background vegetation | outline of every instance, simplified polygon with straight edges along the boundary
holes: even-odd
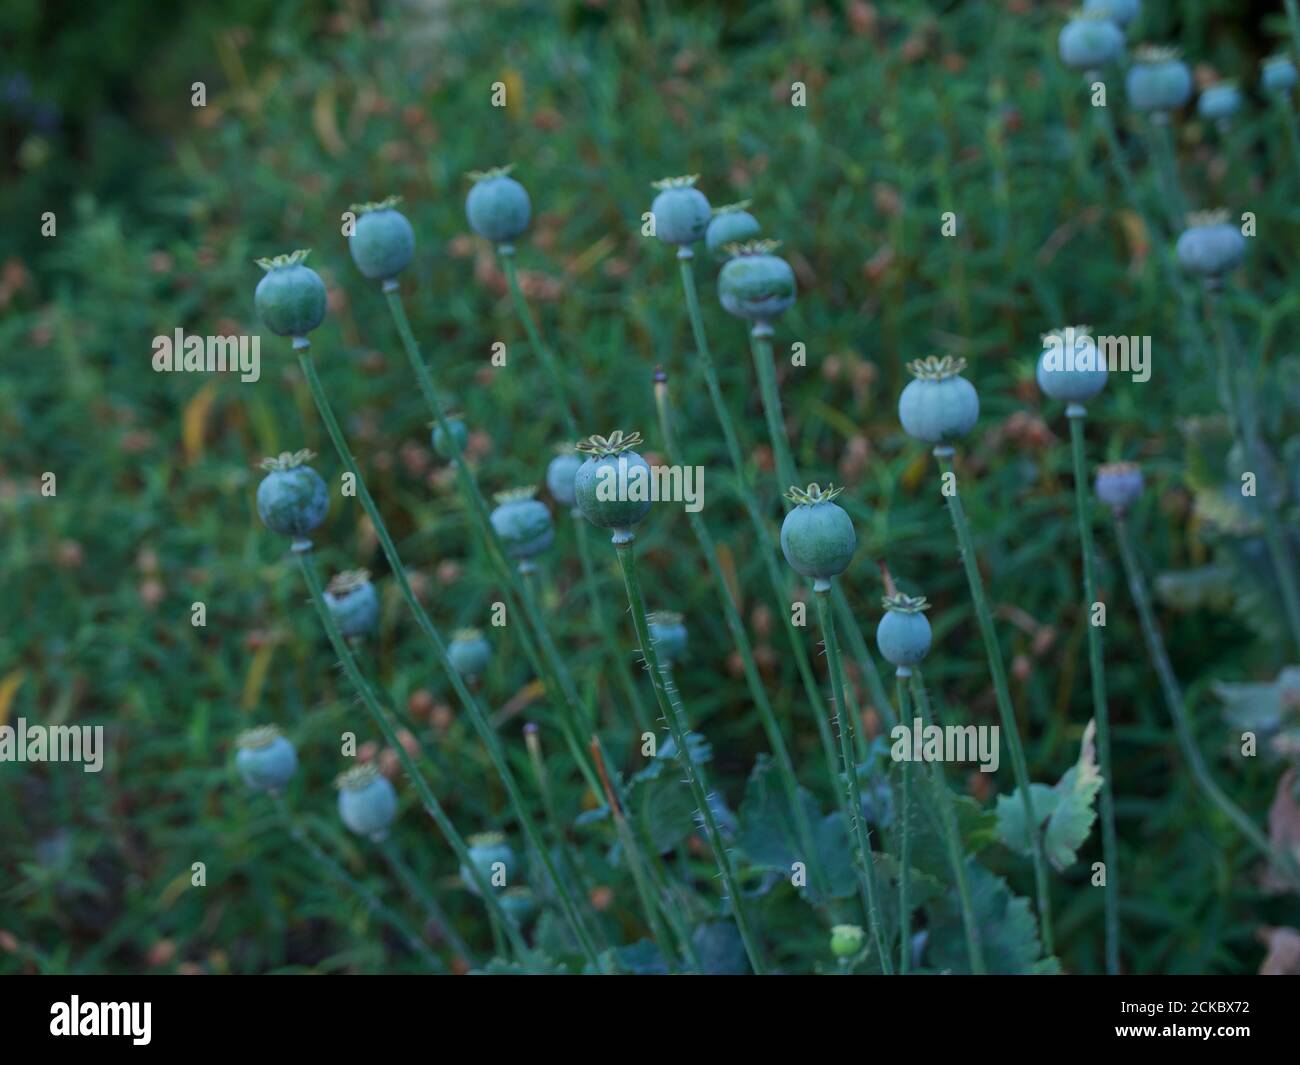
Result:
[[[484,622],[496,589],[429,430],[379,293],[351,265],[339,217],[349,204],[399,194],[418,234],[417,259],[403,280],[409,315],[436,374],[474,428],[470,454],[485,491],[538,482],[563,426],[511,309],[491,248],[467,232],[464,172],[514,161],[536,213],[518,254],[526,291],[567,370],[583,427],[637,429],[659,450],[650,376],[667,368],[688,452],[706,465],[706,507],[805,783],[827,797],[816,740],[745,517],[729,493],[726,456],[696,370],[670,249],[639,235],[657,177],[695,172],[714,205],[745,198],[796,269],[802,293],[776,338],[807,343],[808,367],[781,371],[795,460],[810,479],[843,481],[861,545],[844,587],[868,634],[879,614],[878,560],[932,601],[937,644],[926,674],[943,719],[995,723],[996,713],[960,567],[926,450],[902,436],[894,408],[909,359],[942,352],[966,356],[984,410],[964,449],[966,503],[978,533],[1035,780],[1055,781],[1074,760],[1090,712],[1065,420],[1032,383],[1039,333],[1070,321],[1155,339],[1150,382],[1115,381],[1091,409],[1090,458],[1140,460],[1150,485],[1132,523],[1159,590],[1159,615],[1206,754],[1229,792],[1263,825],[1284,767],[1272,744],[1243,760],[1229,706],[1270,737],[1295,704],[1275,678],[1294,659],[1258,536],[1214,504],[1234,475],[1212,380],[1179,340],[1175,300],[1155,266],[1152,233],[1114,178],[1079,79],[1056,59],[1063,4],[535,2],[225,3],[159,22],[153,5],[14,2],[4,5],[0,127],[6,224],[0,232],[0,600],[0,719],[105,725],[111,753],[98,776],[67,766],[0,765],[0,969],[11,971],[381,971],[421,965],[288,841],[267,804],[241,787],[230,763],[239,730],[272,720],[293,737],[303,763],[289,801],[332,854],[414,916],[384,867],[338,823],[331,786],[343,729],[374,742],[278,539],[260,525],[253,506],[260,457],[307,446],[332,485],[340,472],[286,343],[262,334],[262,381],[151,371],[151,338],[162,333],[255,334],[253,258],[307,246],[330,291],[330,315],[312,339],[325,383],[430,612],[445,630]],[[1198,793],[1185,769],[1143,649],[1106,523],[1099,522],[1123,885],[1124,968],[1138,972],[1256,972],[1270,927],[1297,925],[1295,896],[1265,891],[1256,858]],[[1240,77],[1249,105],[1228,136],[1189,113],[1174,121],[1181,178],[1194,205],[1256,211],[1259,232],[1230,300],[1242,337],[1268,368],[1261,415],[1292,505],[1296,497],[1300,203],[1282,113],[1256,92],[1258,60],[1286,43],[1286,22],[1273,5],[1204,0],[1149,8],[1131,39],[1181,44],[1201,79]],[[447,684],[417,637],[359,507],[336,498],[318,547],[330,568],[370,567],[384,596],[381,628],[362,658],[431,751],[435,787],[465,833],[500,823],[504,802]],[[651,607],[683,611],[693,636],[678,682],[713,751],[713,780],[734,812],[763,743],[703,561],[679,510],[661,507],[641,532]],[[639,768],[620,688],[600,666],[567,516],[557,508],[559,543],[544,560],[548,615],[628,774]],[[402,785],[397,844],[482,956],[491,942],[478,902],[458,884],[454,860]],[[704,259],[698,267],[713,348],[755,467],[771,469],[743,328],[718,308]],[[1087,883],[1097,835],[1055,885],[1060,961],[1065,971],[1100,971],[1102,894]],[[508,629],[493,631],[496,659],[484,690],[514,761],[527,772],[520,726],[550,713]],[[616,943],[643,934],[632,888],[600,820],[572,828]],[[825,930],[782,888],[762,902],[784,967],[830,966]],[[1111,78],[1117,123],[1150,213],[1162,203],[1143,137]],[[547,746],[566,822],[597,806],[551,736]],[[639,685],[616,569],[602,551],[605,602]],[[983,858],[1021,896],[1033,894],[1027,863],[995,846]],[[960,780],[985,807],[1011,783],[1003,773]],[[535,939],[564,957],[563,936],[544,918]],[[713,890],[706,852],[694,846],[700,889]],[[489,367],[494,341],[513,345],[508,368]],[[958,236],[940,237],[940,214],[958,214]],[[206,862],[208,887],[189,887],[194,861]],[[41,212],[57,213],[57,237],[40,235]],[[57,497],[39,494],[42,472],[57,473]],[[790,106],[793,81],[807,84],[807,107]],[[194,601],[207,604],[206,628],[189,624]],[[506,83],[508,107],[488,102],[495,81]],[[191,106],[193,82],[207,84],[207,107]]]

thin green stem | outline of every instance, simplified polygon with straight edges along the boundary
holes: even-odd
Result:
[[[1049,956],[1055,954],[1045,844],[1039,821],[1034,812],[1030,790],[1031,782],[1014,709],[1011,702],[1001,650],[988,605],[972,537],[956,483],[950,448],[935,448],[940,471],[952,478],[951,487],[945,493],[987,658],[1004,735],[1010,751],[1013,770],[1026,822],[1031,832],[1031,856],[1035,874],[1038,912],[1045,953]]]
[[[462,454],[456,450],[451,459],[461,494],[475,524],[480,542],[486,545],[490,560],[503,586],[501,590],[508,617],[516,613],[517,601],[525,598],[526,590],[521,576],[515,566],[505,555],[491,523],[487,504]],[[570,713],[576,715],[581,704],[571,678],[558,655],[539,615],[524,610],[524,614],[529,623],[517,631],[526,656],[537,675],[557,685],[549,692],[556,705],[567,705]],[[404,349],[426,402],[445,438],[452,439],[447,420],[447,411],[425,363],[405,312],[396,282],[387,282],[383,290]],[[580,740],[570,735],[570,750],[589,785],[594,784],[594,777],[583,754]],[[540,653],[533,639],[541,643],[543,649]]]
[[[388,924],[403,937],[409,948],[426,963],[439,970],[444,968],[442,962],[429,948],[406,920],[379,899],[376,894],[349,874],[343,866],[324,851],[310,836],[293,815],[282,795],[273,793],[272,797],[283,824],[293,839],[303,847],[324,870],[356,895],[376,917]]]
[[[828,602],[829,584],[818,581],[826,587],[814,587],[814,598],[827,655],[838,728],[846,804],[847,831],[855,842],[870,929],[877,949],[882,970],[887,974],[893,974],[877,895],[877,885],[869,829],[864,815],[852,738],[852,722],[846,707],[844,677],[832,611]]]
[[[955,812],[952,794],[944,778],[941,762],[931,762],[929,775],[932,795],[932,807],[938,820],[945,845],[957,892],[972,973],[982,975],[987,972],[983,951],[979,926],[975,913],[967,876],[967,867]],[[913,667],[911,686],[920,725],[923,730],[929,725],[932,715],[923,676],[919,668]],[[904,721],[910,729],[914,723]]]
[[[1148,655],[1156,672],[1164,698],[1189,768],[1205,796],[1232,822],[1250,844],[1300,886],[1300,863],[1282,849],[1273,847],[1254,821],[1223,792],[1215,781],[1199,750],[1184,704],[1182,695],[1153,612],[1144,577],[1123,516],[1115,515],[1114,528],[1132,599],[1136,608]]]
[[[691,258],[679,254],[679,271],[698,358],[737,482],[737,494],[750,521],[757,542],[763,546],[762,557],[769,581],[809,704],[809,709],[817,728],[832,785],[836,788],[836,756],[834,738],[830,733],[824,700],[803,639],[794,626],[787,605],[791,598],[787,574],[779,567],[772,536],[759,509],[746,468],[738,434],[723,394],[704,328]]]
[[[1084,613],[1087,632],[1093,712],[1097,727],[1098,754],[1102,778],[1100,802],[1103,857],[1106,872],[1104,893],[1106,942],[1105,952],[1108,975],[1117,975],[1120,971],[1119,855],[1115,824],[1110,724],[1101,629],[1092,616],[1098,602],[1095,569],[1095,548],[1090,511],[1090,483],[1087,473],[1083,427],[1085,411],[1082,405],[1072,405],[1069,416],[1074,473],[1076,510],[1084,581]]]
[[[568,397],[559,366],[554,354],[543,339],[519,285],[513,248],[501,246],[497,249],[499,262],[506,277],[514,307],[524,326],[534,352],[542,362],[554,392],[554,397],[564,417],[566,429],[572,439],[577,440],[580,434]]]
[[[794,821],[799,846],[821,901],[829,900],[829,885],[804,802],[791,755],[756,663],[751,643],[721,567],[717,546],[701,514],[687,510],[688,522],[703,553],[722,607],[724,618],[740,657],[747,685],[767,737]],[[673,427],[666,382],[659,382],[655,390],[661,433],[670,463],[681,466],[683,462]]]
[[[899,974],[906,975],[910,972],[911,950],[911,930],[910,877],[911,843],[910,823],[911,815],[911,759],[909,751],[909,757],[903,759],[901,767],[901,786],[899,808],[900,827],[899,908]],[[910,714],[907,687],[907,671],[900,667],[897,677],[897,700],[900,714],[906,719]]]
[[[776,470],[781,486],[788,487],[798,483],[796,471],[787,436],[775,369],[770,327],[765,323],[759,323],[750,330],[751,351],[757,378]]]
[[[378,848],[408,893],[422,905],[431,923],[440,935],[446,939],[458,956],[471,966],[476,964],[473,953],[448,917],[435,896],[419,879],[408,866],[391,837],[387,837],[376,844]]]
[[[393,749],[416,789],[425,808],[437,825],[463,867],[468,867],[476,879],[490,913],[505,924],[513,948],[522,961],[527,955],[527,947],[516,925],[502,910],[491,885],[471,860],[467,845],[448,817],[424,775],[398,738],[375,692],[362,673],[324,598],[324,592],[308,550],[294,553],[301,572],[328,638],[350,682],[381,731],[387,744]]]
[[[448,657],[446,643],[415,594],[395,546],[348,445],[324,391],[308,348],[299,351],[299,363],[327,433],[341,461],[353,477],[359,501],[368,517],[402,595],[422,632],[433,646],[437,658],[468,714],[473,726],[505,788],[515,816],[533,848],[537,852],[558,899],[561,910],[590,961],[599,966],[598,957],[572,900],[556,869],[532,820],[527,814],[517,782],[506,761],[499,739],[486,714]],[[400,757],[404,756],[404,747],[394,742]]]
[[[678,758],[688,781],[706,836],[715,856],[743,944],[755,975],[765,975],[766,967],[755,931],[751,925],[746,902],[710,803],[704,769],[692,758],[688,738],[669,690],[665,684],[650,634],[635,561],[634,542],[629,531],[615,545],[623,575],[635,630],[661,713],[667,723],[677,749]]]

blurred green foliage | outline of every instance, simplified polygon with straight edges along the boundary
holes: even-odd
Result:
[[[1232,478],[1212,375],[1178,344],[1176,304],[1152,260],[1152,235],[1115,180],[1080,81],[1055,60],[1064,4],[534,2],[238,3],[159,14],[152,4],[5,4],[2,122],[7,223],[0,234],[0,596],[11,612],[0,634],[0,717],[105,725],[111,753],[99,776],[68,766],[0,765],[0,970],[390,970],[419,964],[287,842],[269,807],[241,789],[229,765],[239,729],[272,720],[295,739],[303,765],[289,797],[327,847],[395,902],[399,886],[337,822],[330,788],[344,728],[375,738],[335,664],[280,542],[258,524],[252,502],[260,457],[309,445],[331,484],[340,472],[285,342],[262,334],[262,380],[152,372],[151,339],[160,333],[255,334],[253,258],[307,246],[330,291],[330,316],[312,340],[324,379],[382,510],[440,626],[484,625],[495,587],[429,433],[378,290],[354,271],[340,227],[348,204],[400,194],[420,240],[402,289],[425,355],[475,431],[470,450],[485,491],[539,482],[560,427],[489,250],[466,233],[464,172],[514,161],[536,218],[518,253],[526,290],[566,368],[583,426],[641,430],[656,450],[651,371],[667,368],[689,459],[706,464],[706,517],[726,551],[770,688],[808,787],[829,798],[798,678],[781,641],[750,529],[732,495],[721,439],[697,376],[670,250],[639,235],[654,178],[694,172],[715,206],[744,198],[798,272],[801,299],[777,329],[778,354],[806,343],[806,369],[778,360],[794,458],[810,480],[845,482],[861,546],[844,584],[867,635],[875,631],[883,560],[903,587],[929,596],[937,640],[926,674],[943,720],[997,720],[960,566],[926,451],[902,437],[893,407],[912,357],[963,354],[982,396],[982,422],[963,448],[965,493],[1000,625],[1035,780],[1054,783],[1073,762],[1090,711],[1064,416],[1032,384],[1039,333],[1070,321],[1154,339],[1151,382],[1115,381],[1089,411],[1090,457],[1142,461],[1151,487],[1132,522],[1151,571],[1219,572],[1163,611],[1164,630],[1204,743],[1229,791],[1263,824],[1278,767],[1234,756],[1211,689],[1220,681],[1270,681],[1291,658],[1257,538],[1214,522],[1197,501]],[[1105,525],[1099,521],[1122,866],[1125,968],[1138,972],[1255,971],[1261,926],[1296,924],[1294,900],[1262,893],[1254,857],[1192,787],[1158,696]],[[1276,453],[1292,456],[1300,383],[1293,262],[1300,224],[1281,112],[1256,96],[1228,135],[1188,116],[1174,122],[1182,180],[1193,204],[1255,211],[1260,230],[1229,300],[1243,338],[1265,367],[1261,417]],[[432,750],[434,784],[465,833],[500,822],[504,798],[400,602],[360,510],[338,497],[317,545],[331,568],[367,566],[380,577],[384,621],[362,660]],[[693,648],[676,678],[713,751],[713,778],[734,811],[764,746],[704,564],[679,512],[658,507],[641,535],[651,606],[685,613]],[[1219,0],[1147,11],[1140,38],[1179,42],[1194,62],[1254,86],[1258,59],[1282,44],[1282,17]],[[561,539],[544,562],[548,615],[629,776],[641,766],[619,689],[599,667],[567,515],[556,513]],[[703,258],[698,264],[710,337],[773,515],[779,512],[744,332],[717,307]],[[491,945],[486,923],[407,787],[396,841],[483,956]],[[1101,895],[1087,883],[1097,837],[1055,885],[1060,963],[1069,972],[1101,969]],[[483,692],[526,779],[521,723],[548,717],[507,627]],[[634,896],[605,824],[592,817],[571,830],[620,943],[642,935]],[[764,896],[764,922],[781,964],[798,971],[829,963],[824,934],[783,883]],[[1110,98],[1150,216],[1160,218],[1162,197],[1115,77]],[[596,805],[546,729],[542,732],[567,822]],[[691,914],[703,922],[714,906],[712,867],[676,833],[678,860],[697,868]],[[1026,863],[992,845],[980,857],[1022,897],[1032,889]],[[601,556],[608,616],[625,622],[616,570]],[[980,905],[1004,906],[996,880],[981,873]],[[704,923],[701,941],[721,957],[735,946]],[[549,912],[536,939],[567,953]],[[493,373],[488,358],[495,340],[508,343],[509,366]],[[974,798],[991,810],[990,781],[974,774]],[[939,236],[943,211],[959,217],[957,237]],[[207,887],[189,887],[194,861],[207,863]],[[40,235],[41,212],[56,212],[57,237]],[[57,474],[57,496],[39,494],[42,472]],[[508,107],[490,106],[492,83],[505,83]],[[794,81],[807,85],[807,107],[790,106]],[[206,603],[207,627],[190,625],[192,603]]]

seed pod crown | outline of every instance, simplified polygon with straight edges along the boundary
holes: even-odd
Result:
[[[291,252],[270,257],[259,258],[255,260],[256,264],[268,273],[272,270],[300,264],[306,260],[310,254],[310,249],[300,249]]]
[[[907,370],[918,380],[940,381],[960,375],[967,365],[966,358],[959,356],[946,355],[941,357],[929,356],[907,363]]]
[[[824,490],[818,483],[813,483],[804,488],[797,486],[791,486],[784,494],[784,498],[798,505],[805,505],[809,506],[832,501],[844,491],[843,486],[828,485]]]
[[[575,444],[576,450],[591,457],[602,457],[615,456],[632,449],[642,443],[641,434],[637,431],[626,433],[615,429],[608,437],[595,434]]]
[[[278,456],[265,458],[257,465],[261,469],[268,472],[290,470],[304,465],[317,456],[311,449],[301,449],[295,452],[281,452]]]

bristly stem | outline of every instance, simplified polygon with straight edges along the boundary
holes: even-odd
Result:
[[[451,458],[460,491],[482,542],[486,547],[492,565],[503,585],[501,592],[509,615],[516,613],[517,601],[524,599],[527,590],[517,569],[506,557],[491,525],[488,507],[462,453],[455,449]],[[396,282],[389,282],[384,285],[385,296],[406,354],[426,402],[444,436],[452,440],[448,424],[446,407],[437,390],[410,326]],[[540,621],[525,610],[524,615],[530,622],[517,630],[521,645],[534,671],[540,677],[560,680],[560,687],[550,694],[557,704],[568,705],[571,713],[578,714],[580,705],[576,692],[558,655],[548,655],[545,663],[542,656],[547,646],[553,647],[548,633],[533,622]],[[595,778],[586,762],[580,741],[570,736],[570,750],[589,784],[594,784]],[[541,653],[534,642],[534,634],[544,647]]]
[[[506,278],[515,309],[524,326],[534,352],[542,362],[554,392],[554,397],[564,417],[566,430],[571,440],[577,440],[580,436],[576,420],[569,402],[561,371],[553,352],[543,339],[519,285],[514,253],[499,246],[498,258]]]
[[[660,710],[667,724],[677,749],[677,755],[691,790],[708,842],[714,853],[736,923],[753,971],[757,975],[765,974],[766,966],[756,933],[751,923],[746,902],[709,800],[704,769],[693,760],[687,734],[664,680],[650,634],[636,566],[633,538],[615,544],[624,580],[635,630]]]
[[[326,633],[348,679],[381,731],[388,746],[394,750],[403,768],[415,787],[425,808],[437,825],[463,867],[467,867],[476,878],[487,908],[495,919],[503,922],[514,950],[521,961],[527,960],[527,947],[515,923],[501,908],[493,888],[470,858],[467,845],[448,817],[424,775],[397,736],[373,689],[360,671],[352,652],[324,598],[324,593],[309,550],[295,554],[303,578]]]
[[[462,960],[471,966],[476,964],[474,957],[467,944],[448,917],[432,891],[425,886],[408,866],[392,838],[388,837],[380,841],[377,846],[407,892],[416,898],[424,908],[431,923]]]
[[[1014,709],[1011,702],[1002,654],[988,605],[972,537],[956,483],[950,448],[939,447],[935,451],[941,473],[952,478],[951,490],[945,489],[945,495],[956,534],[978,624],[985,649],[1004,735],[1010,751],[1013,771],[1032,842],[1031,854],[1035,875],[1038,912],[1045,955],[1055,954],[1045,844],[1039,821],[1035,815],[1030,790],[1031,782]]]
[[[666,965],[670,965],[675,952],[671,949],[671,938],[661,919],[659,910],[660,904],[650,887],[640,851],[628,824],[619,799],[610,780],[599,741],[593,736],[591,744],[591,752],[603,785],[605,798],[619,840],[627,859],[627,863],[648,927]]]
[[[1110,726],[1101,627],[1094,623],[1092,616],[1097,600],[1095,568],[1095,548],[1090,510],[1090,483],[1087,473],[1083,427],[1085,412],[1084,406],[1071,404],[1068,414],[1074,471],[1076,508],[1084,582],[1084,616],[1087,633],[1093,713],[1097,724],[1098,754],[1102,779],[1100,804],[1103,856],[1106,871],[1104,893],[1106,942],[1105,947],[1107,974],[1117,975],[1120,970],[1119,853],[1115,825]]]
[[[422,632],[432,645],[439,662],[467,712],[473,726],[505,788],[514,814],[533,849],[538,855],[555,892],[563,913],[588,958],[599,968],[598,956],[582,923],[580,915],[523,803],[522,794],[505,758],[499,739],[486,714],[448,657],[446,643],[415,594],[395,546],[343,434],[319,379],[309,347],[299,350],[299,363],[327,433],[341,462],[354,478],[358,498],[370,521],[402,595]],[[397,744],[399,757],[404,756],[404,748]]]
[[[931,762],[929,776],[934,808],[944,840],[957,891],[972,973],[980,976],[987,972],[983,951],[979,926],[975,913],[966,872],[967,867],[951,792],[945,780],[941,763]],[[932,716],[923,676],[919,668],[913,667],[911,689],[922,729],[928,727]],[[913,723],[904,721],[910,728]]]
[[[679,258],[679,271],[698,358],[737,482],[737,494],[750,521],[757,542],[763,546],[762,558],[802,683],[808,698],[809,708],[816,726],[833,787],[835,783],[837,759],[834,740],[828,725],[825,703],[802,636],[796,631],[786,605],[791,597],[787,577],[778,564],[771,534],[758,506],[746,468],[738,434],[723,394],[704,329],[691,258]],[[785,488],[796,482],[788,481]]]
[[[1158,678],[1162,692],[1188,766],[1205,796],[1233,823],[1250,844],[1300,886],[1300,863],[1282,849],[1274,847],[1249,816],[1219,788],[1203,759],[1188,718],[1180,688],[1155,619],[1143,574],[1129,534],[1126,519],[1116,515],[1114,522],[1115,533],[1128,583],[1150,659]]]
[[[822,903],[829,899],[829,884],[803,800],[792,757],[774,712],[768,692],[757,667],[751,643],[719,561],[718,548],[700,512],[688,511],[686,516],[707,563],[722,607],[724,618],[740,657],[747,685],[765,731],[792,814],[800,847],[813,884]],[[657,382],[655,389],[656,404],[665,449],[672,464],[680,466],[684,463],[673,427],[666,382]],[[789,620],[785,611],[782,616]]]
[[[911,938],[910,871],[911,849],[910,821],[911,815],[911,768],[912,754],[917,749],[914,736],[912,746],[901,765],[901,783],[899,809],[900,829],[899,882],[899,974],[906,975],[910,972],[911,950]],[[907,688],[909,672],[905,667],[899,667],[897,673],[897,705],[905,723],[910,713]]]
[[[294,840],[301,845],[324,870],[356,895],[376,917],[387,923],[402,936],[409,948],[427,964],[440,971],[444,968],[443,964],[405,919],[379,899],[377,895],[349,874],[343,866],[324,851],[310,836],[293,815],[282,795],[272,794],[272,799],[285,828]]]
[[[886,975],[893,972],[878,901],[873,852],[863,809],[852,737],[852,722],[846,706],[844,674],[837,641],[833,616],[828,600],[829,587],[819,588],[814,586],[814,598],[827,655],[839,740],[844,783],[842,794],[846,800],[847,830],[857,849],[868,919],[882,969]]]

